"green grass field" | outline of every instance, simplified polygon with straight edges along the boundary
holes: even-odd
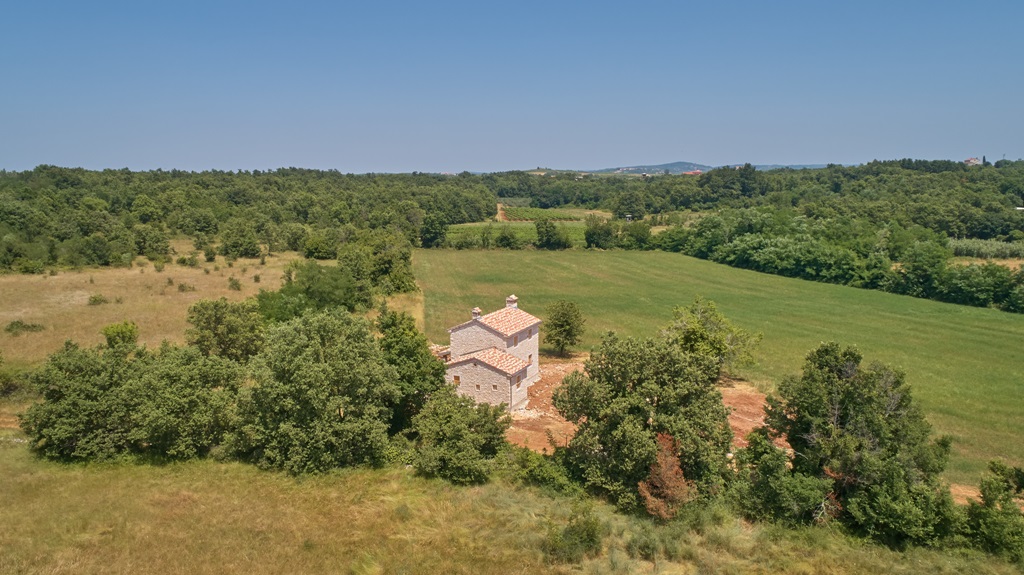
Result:
[[[448,232],[448,241],[455,246],[461,237],[469,237],[475,239],[478,246],[482,228],[490,225],[492,229],[492,241],[504,226],[507,226],[515,232],[516,236],[526,243],[531,243],[537,241],[536,226],[534,222],[494,222],[490,223],[477,223],[461,224],[450,226]],[[565,227],[574,246],[582,247],[586,244],[584,234],[586,227],[585,221],[569,221],[565,222],[557,222],[556,226]]]
[[[527,207],[507,206],[504,209],[506,218],[511,221],[534,221],[540,219],[547,219],[563,221],[574,221],[583,219],[582,217],[566,211],[557,209],[547,209]]]
[[[598,343],[602,333],[612,330],[624,335],[651,335],[670,321],[672,308],[689,304],[697,294],[713,300],[726,316],[745,329],[762,332],[765,337],[755,353],[758,365],[740,374],[768,390],[784,376],[798,373],[806,353],[825,340],[859,347],[867,361],[878,360],[904,369],[917,397],[937,431],[954,436],[954,454],[947,476],[953,482],[976,485],[989,459],[1002,458],[1013,465],[1024,465],[1024,316],[757,273],[664,252],[618,252],[462,251],[418,250],[414,256],[414,270],[424,293],[425,323],[428,336],[435,342],[447,342],[446,328],[466,320],[473,306],[489,311],[503,305],[505,295],[517,293],[523,308],[543,318],[545,306],[559,298],[571,299],[580,305],[587,320],[586,349]]]

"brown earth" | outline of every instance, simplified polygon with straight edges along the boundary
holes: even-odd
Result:
[[[561,417],[552,405],[552,394],[566,376],[576,370],[583,371],[586,354],[580,354],[567,360],[551,360],[543,362],[540,380],[529,388],[527,408],[513,413],[513,423],[507,434],[507,439],[512,443],[539,452],[551,451],[551,438],[560,446],[566,445],[575,431],[575,426]],[[730,409],[729,422],[734,434],[733,444],[738,448],[746,445],[745,437],[749,432],[763,423],[763,410],[765,395],[746,382],[723,379],[722,393],[724,402]]]
[[[541,365],[541,379],[528,388],[528,403],[525,409],[513,412],[513,423],[507,434],[508,442],[539,452],[550,452],[552,448],[548,433],[558,446],[565,446],[575,432],[575,425],[562,418],[557,412],[552,404],[552,394],[566,376],[576,370],[582,371],[584,367],[583,358],[573,358],[568,361],[547,361]]]
[[[552,451],[552,440],[559,446],[565,446],[575,433],[575,426],[561,417],[552,404],[552,394],[566,376],[577,370],[583,371],[586,353],[566,360],[550,360],[543,363],[541,379],[528,390],[527,408],[513,413],[513,423],[507,434],[508,441],[541,453]],[[730,408],[729,422],[733,432],[733,443],[735,447],[746,447],[746,435],[764,423],[764,407],[766,396],[747,382],[723,378],[720,389],[726,406]],[[980,501],[980,492],[975,485],[951,484],[950,489],[952,497],[957,504],[965,505],[971,500]],[[781,447],[789,447],[783,439],[776,442]],[[0,419],[0,428],[5,421]]]
[[[0,429],[19,429],[20,427],[19,419],[16,415],[9,413],[0,413]]]
[[[497,205],[497,211],[496,220],[500,222],[501,221],[508,221],[505,213],[503,204],[499,203]]]

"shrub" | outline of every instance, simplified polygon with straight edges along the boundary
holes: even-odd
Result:
[[[622,509],[641,509],[640,483],[649,478],[658,454],[657,433],[670,434],[677,443],[675,456],[686,478],[692,480],[701,492],[711,494],[720,489],[727,467],[726,454],[729,450],[731,436],[726,410],[716,383],[728,358],[739,353],[740,342],[750,340],[721,317],[711,303],[698,300],[688,309],[677,309],[675,322],[656,339],[620,339],[611,333],[586,363],[586,375],[577,372],[569,375],[554,394],[554,404],[561,415],[579,427],[566,449],[565,462],[570,472],[590,489],[606,495]]]
[[[773,444],[765,428],[752,431],[747,437],[748,445],[737,452],[736,463],[738,479],[731,492],[738,507],[746,517],[756,520],[767,520],[789,525],[803,524],[812,522],[823,523],[834,517],[840,511],[831,492],[832,485],[830,479],[789,472],[789,458],[784,452]]]
[[[10,397],[21,391],[23,386],[17,377],[4,369],[4,358],[2,353],[0,353],[0,398]]]
[[[837,343],[826,343],[808,354],[801,377],[784,380],[779,387],[779,397],[769,397],[765,420],[771,437],[786,437],[793,450],[791,478],[780,484],[790,496],[800,494],[788,507],[797,509],[789,516],[806,518],[807,505],[819,489],[809,478],[826,481],[843,511],[840,518],[852,528],[893,546],[935,543],[951,535],[958,518],[947,487],[939,481],[950,451],[950,438],[931,438],[931,428],[905,385],[904,374],[881,364],[861,365],[862,356],[853,348],[841,349]],[[758,458],[766,467],[762,475],[781,478],[788,473],[778,469],[780,462],[769,454]],[[762,503],[769,509],[778,509],[781,495]]]
[[[554,457],[544,455],[534,452],[527,448],[510,445],[503,453],[502,461],[515,480],[525,484],[535,486],[555,494],[576,495],[582,495],[583,491],[578,485],[570,479],[564,466]]]
[[[578,344],[585,330],[585,320],[577,304],[566,300],[559,300],[548,306],[547,311],[548,318],[544,325],[545,335],[545,340],[556,348],[558,354],[563,355],[565,350]]]
[[[413,429],[420,437],[413,465],[419,474],[429,477],[440,477],[457,484],[475,484],[487,482],[491,467],[491,461],[505,442],[505,432],[512,423],[504,405],[494,406],[483,403],[478,404],[471,398],[458,395],[452,387],[444,386],[437,390],[413,419]]]
[[[626,547],[626,551],[631,558],[639,558],[648,561],[653,561],[657,558],[661,551],[661,542],[655,533],[649,528],[645,526],[638,532],[633,534],[627,542]]]
[[[545,539],[542,545],[542,549],[551,562],[560,563],[580,563],[584,558],[598,555],[601,551],[603,539],[606,530],[600,521],[593,513],[590,503],[577,502],[574,506],[568,522],[564,527],[560,528],[554,525],[550,525]]]
[[[389,310],[382,305],[376,323],[376,327],[381,335],[379,343],[385,361],[396,369],[398,376],[399,399],[393,407],[391,426],[392,434],[409,428],[413,417],[421,411],[426,401],[439,389],[445,386],[445,365],[430,351],[429,340],[416,328],[414,319],[408,314]]]
[[[556,226],[552,221],[545,219],[535,221],[537,237],[536,247],[551,250],[564,250],[572,247],[572,243],[567,232],[563,226]]]
[[[185,334],[187,343],[198,348],[202,354],[219,356],[243,363],[261,351],[264,343],[265,331],[257,304],[251,299],[236,303],[230,302],[224,297],[217,300],[201,300],[192,305],[188,311],[187,320],[190,325]]]
[[[1014,562],[1024,563],[1024,515],[1015,497],[1020,497],[1024,489],[1024,471],[1020,468],[1011,468],[997,462],[991,462],[989,466],[992,475],[983,480],[980,487],[982,503],[971,501],[967,510],[967,532],[972,541],[981,548],[993,554],[1001,555]]]
[[[46,328],[43,325],[35,323],[27,323],[21,320],[15,320],[8,323],[4,330],[6,332],[14,336],[18,336],[24,333],[40,332]]]
[[[177,258],[176,263],[179,265],[190,267],[198,267],[199,263],[198,261],[197,254],[194,252],[187,256],[181,256]]]
[[[648,513],[653,516],[663,520],[668,520],[674,518],[682,506],[696,498],[696,490],[692,482],[686,479],[680,466],[678,455],[678,444],[672,436],[661,432],[657,437],[658,450],[655,460],[650,467],[650,473],[647,479],[639,483],[638,488],[641,499]]]
[[[228,280],[228,289],[236,291],[241,291],[242,288],[240,280],[232,276]]]
[[[192,292],[196,291],[195,286],[191,284],[179,283],[177,287],[178,291],[183,293],[188,292]]]
[[[97,305],[101,305],[109,303],[109,299],[101,294],[94,294],[89,297],[88,301],[88,305],[94,306]]]
[[[266,468],[277,468],[293,474],[323,472],[340,467],[384,464],[389,451],[388,425],[391,415],[390,407],[398,399],[397,372],[385,362],[367,321],[341,310],[306,314],[270,329],[264,349],[250,363],[254,384],[241,394],[238,405],[240,425],[232,440],[234,451],[244,459]]]
[[[187,459],[206,454],[220,441],[230,424],[231,405],[242,375],[236,364],[215,358],[203,358],[195,348],[175,348],[165,344],[156,354],[136,347],[138,329],[131,322],[109,326],[103,330],[107,343],[93,349],[83,349],[68,341],[31,379],[43,400],[30,406],[21,423],[36,452],[51,459],[68,460],[112,459],[126,454],[163,459]]]
[[[517,250],[523,248],[523,241],[518,237],[513,229],[508,225],[503,225],[500,230],[494,241],[496,247],[504,249]]]

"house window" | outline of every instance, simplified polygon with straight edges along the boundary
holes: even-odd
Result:
[[[495,392],[498,388],[499,387],[495,384],[492,384],[492,390],[495,390]]]
[[[513,346],[517,346],[518,344],[518,335],[513,337]]]
[[[460,376],[458,375],[454,375],[453,378],[453,382],[456,386],[460,384]]]
[[[475,386],[476,390],[480,390],[481,388],[479,384],[476,384]]]
[[[521,382],[522,378],[522,376],[521,375],[516,377],[517,384]]]
[[[521,387],[521,383],[517,382],[516,387],[518,389],[522,388]]]
[[[528,338],[532,338],[532,328],[528,330]]]
[[[532,354],[529,354],[528,359],[528,364],[532,365]]]

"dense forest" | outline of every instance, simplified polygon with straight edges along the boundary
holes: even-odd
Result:
[[[975,167],[952,161],[899,160],[810,170],[758,171],[749,165],[719,168],[697,176],[607,177],[570,172],[469,174],[352,174],[290,168],[267,172],[99,171],[41,166],[28,172],[0,172],[0,270],[37,274],[52,266],[127,265],[139,254],[157,260],[171,257],[169,237],[191,237],[197,254],[254,257],[278,250],[294,250],[316,259],[340,259],[352,266],[355,279],[374,277],[386,292],[412,289],[411,275],[391,272],[408,258],[410,247],[524,247],[510,230],[485,228],[479,241],[462,235],[457,245],[445,238],[448,225],[485,220],[495,215],[497,202],[540,208],[568,206],[607,209],[617,220],[589,219],[585,243],[589,248],[661,249],[763,272],[1017,312],[1024,311],[1024,273],[991,263],[952,266],[952,255],[1022,257],[1024,252],[1024,190],[1024,161],[1005,161]],[[573,246],[560,226],[538,220],[536,248],[565,249]],[[670,226],[654,235],[651,226]]]
[[[439,222],[449,224],[482,220],[496,213],[494,195],[476,178],[418,174],[396,175],[347,175],[331,171],[284,169],[271,172],[210,172],[105,170],[101,172],[42,166],[28,172],[0,172],[0,269],[35,273],[49,266],[126,265],[138,254],[155,258],[168,257],[168,238],[179,234],[195,238],[200,249],[218,237],[224,256],[257,257],[261,249],[304,251],[310,257],[334,259],[340,246],[370,229],[394,232],[412,244],[419,244],[421,231]]]

